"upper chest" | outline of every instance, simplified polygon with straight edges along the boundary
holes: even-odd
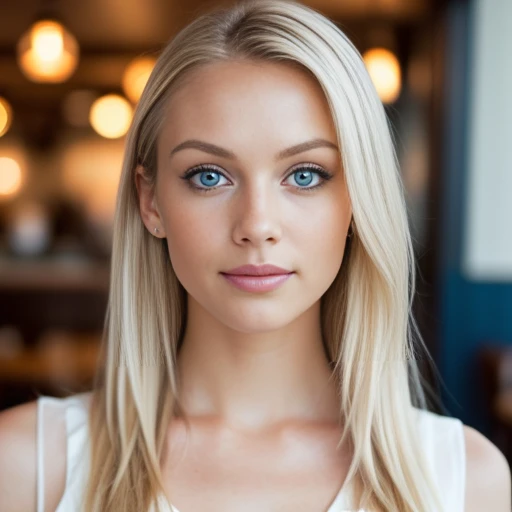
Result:
[[[194,423],[188,434],[182,423],[175,420],[169,430],[162,470],[166,494],[179,512],[194,512],[206,510],[228,512],[241,511],[314,511],[325,512],[335,498],[345,479],[351,461],[346,447],[336,448],[342,432],[335,428],[317,427],[291,428],[259,435],[236,432],[207,423]]]

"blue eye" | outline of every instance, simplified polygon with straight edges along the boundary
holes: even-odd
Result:
[[[224,184],[218,185],[221,179],[226,180],[225,176],[214,167],[207,165],[201,165],[185,173],[181,178],[187,181],[190,187],[201,192],[209,192],[221,187]],[[322,186],[334,176],[327,172],[322,168],[313,164],[308,164],[295,169],[286,179],[294,178],[296,185],[291,184],[296,189],[302,191],[311,191]],[[309,186],[315,179],[317,177],[317,181],[313,186]],[[199,183],[193,180],[197,175],[199,178]]]
[[[295,181],[299,184],[301,188],[304,186],[310,185],[315,175],[318,177],[319,175],[313,171],[306,169],[308,168],[304,168],[294,172],[290,177],[294,177]]]
[[[201,184],[202,184],[208,187],[209,186],[215,186],[219,183],[220,179],[220,174],[216,172],[210,171],[205,171],[198,173],[198,174]]]
[[[200,166],[186,173],[183,177],[192,188],[202,191],[208,192],[217,188],[222,177],[225,181],[226,179],[222,173],[209,166]],[[199,177],[199,183],[193,180],[196,176]]]

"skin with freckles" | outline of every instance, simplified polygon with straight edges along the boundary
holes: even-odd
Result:
[[[234,61],[210,64],[194,70],[168,101],[164,123],[158,139],[157,176],[155,187],[150,187],[138,168],[136,178],[142,219],[150,233],[166,238],[173,267],[189,298],[186,330],[178,361],[181,386],[181,400],[193,427],[185,458],[179,452],[173,460],[173,446],[183,446],[183,426],[177,417],[169,428],[168,458],[164,465],[178,509],[199,510],[208,503],[222,504],[224,510],[286,510],[300,503],[304,510],[320,509],[319,502],[328,505],[342,484],[348,465],[346,450],[335,450],[340,436],[339,403],[322,342],[320,323],[320,299],[337,276],[343,257],[352,212],[335,131],[327,103],[319,85],[307,72],[287,64],[263,62]],[[241,265],[270,263],[294,272],[279,288],[266,292],[251,292],[234,287],[221,273]],[[200,496],[189,487],[202,485]],[[262,489],[261,474],[269,476]]]

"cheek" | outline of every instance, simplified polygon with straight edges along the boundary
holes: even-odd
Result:
[[[299,238],[298,242],[303,249],[303,253],[308,265],[314,265],[317,271],[330,273],[337,272],[342,261],[346,240],[346,226],[348,222],[346,209],[340,206],[338,199],[330,201],[323,201],[317,204],[311,209],[312,213],[303,219],[297,232]]]
[[[214,258],[207,257],[216,253],[216,249],[221,243],[220,239],[222,226],[219,219],[210,214],[205,215],[198,209],[184,203],[175,203],[175,207],[166,208],[164,215],[167,240],[171,262],[178,278],[186,288],[187,282],[199,277],[198,269],[204,270]]]

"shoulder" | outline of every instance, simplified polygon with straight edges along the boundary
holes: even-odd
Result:
[[[453,449],[455,444],[461,457],[463,457],[464,449],[463,439],[461,437],[461,432],[462,422],[457,418],[446,416],[424,409],[415,409],[420,434],[425,448],[436,451],[429,455],[440,455],[440,459],[445,463],[447,458],[444,455],[444,450],[449,447]]]
[[[504,455],[495,445],[479,432],[471,427],[464,424],[463,428],[466,451],[466,467],[465,512],[479,512],[483,510],[492,510],[496,512],[509,512],[511,508],[511,475],[509,465]]]
[[[64,491],[66,478],[66,465],[67,437],[65,411],[66,400],[42,397],[37,401],[32,401],[6,410],[0,413],[0,508],[1,512],[35,511],[38,506],[38,485],[41,484],[42,496],[45,510],[55,510]]]
[[[5,512],[23,510],[36,510],[36,435],[37,413],[37,402],[33,401],[4,411],[0,413],[0,509]]]

